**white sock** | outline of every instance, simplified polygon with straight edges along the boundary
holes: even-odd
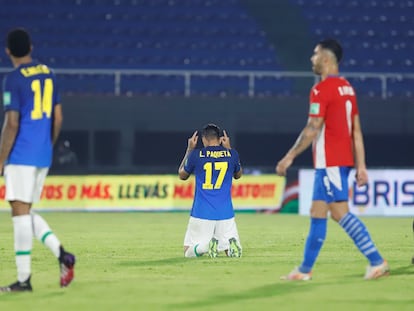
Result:
[[[190,258],[197,257],[194,251],[194,247],[195,247],[193,244],[192,246],[188,246],[188,249],[186,250],[184,255],[186,258]]]
[[[209,242],[205,243],[201,243],[197,244],[194,248],[194,250],[197,256],[201,256],[206,253],[208,252],[209,248]]]
[[[195,244],[197,245],[193,245],[189,246],[184,255],[187,258],[199,257],[201,256],[208,251],[208,248],[209,244],[205,245],[207,246],[206,248],[204,244]]]
[[[49,226],[45,220],[41,216],[37,214],[32,212],[31,214],[33,226],[33,232],[36,238],[52,251],[56,258],[59,258],[60,254],[60,248],[61,244],[56,236],[51,230]]]
[[[24,282],[30,277],[31,273],[31,252],[33,243],[32,220],[30,215],[13,216],[12,218],[14,230],[14,242],[15,254],[17,270],[17,277],[19,282]]]
[[[184,255],[186,258],[199,257],[208,252],[209,247],[209,243],[200,243],[195,245],[189,246]]]

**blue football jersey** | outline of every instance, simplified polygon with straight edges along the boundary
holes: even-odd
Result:
[[[227,149],[221,146],[211,146],[201,149],[195,149],[189,156],[185,164],[184,168],[187,173],[195,175],[196,182],[194,200],[191,212],[191,216],[198,218],[212,220],[222,220],[234,217],[234,212],[232,203],[231,192],[232,181],[233,175],[241,169],[238,152],[233,149]]]
[[[54,106],[60,102],[54,73],[45,65],[36,62],[32,62],[28,64],[21,65],[5,76],[3,83],[3,105],[6,112],[11,110],[19,112],[20,118],[20,126],[12,149],[6,163],[11,164],[29,165],[40,167],[50,167],[52,160],[52,127]]]

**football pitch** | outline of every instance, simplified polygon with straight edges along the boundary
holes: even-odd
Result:
[[[61,289],[58,285],[58,264],[52,254],[37,241],[33,242],[32,277],[33,293],[0,294],[0,310],[84,311],[95,310],[105,311],[152,310],[344,310],[412,310],[414,305],[414,267],[411,263],[411,258],[414,253],[414,241],[412,231],[412,218],[363,218],[374,240],[391,267],[391,276],[372,281],[363,281],[366,261],[339,226],[330,219],[327,238],[313,272],[313,280],[308,282],[286,282],[279,279],[301,261],[303,247],[309,224],[309,218],[295,215],[237,213],[236,218],[243,248],[243,258],[228,258],[223,256],[213,259],[206,257],[191,259],[183,259],[182,244],[188,218],[188,213],[42,213],[67,249],[77,255],[75,280],[69,288]],[[12,227],[9,213],[0,213],[0,286],[15,282],[16,276],[13,251]]]

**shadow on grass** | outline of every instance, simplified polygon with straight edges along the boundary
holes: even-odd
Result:
[[[241,292],[217,295],[213,295],[203,300],[193,301],[169,305],[169,307],[176,309],[194,309],[208,306],[212,307],[224,304],[230,304],[236,302],[241,302],[246,300],[250,300],[282,296],[292,293],[298,294],[303,291],[309,291],[309,286],[315,287],[325,287],[331,285],[337,285],[337,282],[313,282],[283,282],[266,285],[254,288]],[[409,275],[414,274],[414,265],[409,265],[393,268],[391,266],[391,277],[394,275]],[[361,275],[350,275],[340,282],[343,284],[347,283],[351,284],[355,282],[355,278],[361,278]],[[407,301],[412,301],[412,299]]]
[[[392,265],[390,267],[390,273],[389,277],[391,277],[401,275],[410,275],[414,274],[414,265],[412,264],[405,266],[396,267]],[[360,274],[351,274],[347,276],[344,277],[349,280],[357,277],[363,278],[363,274],[362,273]]]
[[[0,301],[12,301],[16,300],[17,301],[27,297],[28,298],[33,299],[33,297],[37,298],[46,299],[60,297],[66,295],[66,289],[61,289],[50,291],[42,291],[34,289],[33,292],[4,292],[0,293]],[[1,308],[0,306],[0,310],[4,310]]]
[[[182,257],[174,257],[172,258],[168,258],[156,260],[133,261],[123,261],[118,264],[121,266],[133,267],[148,266],[158,266],[163,265],[182,264],[189,261],[187,260],[189,259]]]
[[[414,274],[414,265],[410,264],[410,265],[394,268],[391,266],[390,276],[397,275],[409,275]]]
[[[192,309],[209,306],[213,307],[236,302],[243,303],[242,301],[266,298],[277,296],[282,296],[294,292],[296,295],[302,291],[309,291],[309,284],[312,288],[329,285],[328,283],[302,282],[283,282],[279,283],[270,284],[254,288],[241,292],[218,295],[211,296],[204,300],[199,300],[195,301],[169,305],[169,307],[179,309]]]

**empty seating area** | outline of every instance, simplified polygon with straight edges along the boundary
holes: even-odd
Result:
[[[335,37],[340,39],[346,49],[346,55],[343,65],[347,71],[394,72],[414,72],[414,13],[414,1],[406,0],[391,0],[387,1],[363,0],[319,0],[315,1],[291,0],[301,7],[304,17],[308,20],[311,31],[316,38]]]
[[[211,70],[281,71],[287,70],[279,60],[277,51],[258,22],[250,16],[239,0],[61,0],[2,0],[0,14],[0,28],[4,32],[13,27],[20,26],[27,28],[32,34],[34,46],[33,57],[55,68],[68,69],[74,68],[99,69]],[[340,38],[346,50],[342,70],[352,72],[391,72],[410,73],[414,71],[414,0],[314,0],[289,0],[292,5],[299,7],[315,40],[330,36]],[[185,94],[184,75],[122,75],[119,93],[125,95],[144,95],[181,96]],[[249,96],[249,77],[213,75],[209,76],[196,75],[191,77],[191,94],[205,96]],[[86,74],[65,74],[60,76],[62,92],[69,94],[92,94],[96,93],[113,94],[116,87],[113,75]],[[289,78],[257,77],[254,82],[254,96],[290,96],[293,92],[293,80]],[[406,89],[414,80],[396,79],[389,80],[389,96],[413,96],[412,88]],[[368,96],[381,96],[381,81],[377,79],[355,79],[356,85]],[[10,67],[10,63],[4,53],[0,53],[0,67]]]
[[[307,21],[311,33],[316,41],[323,38],[332,37],[339,39],[345,48],[342,70],[352,72],[382,72],[386,73],[395,72],[410,74],[414,73],[414,0],[317,0],[313,1],[299,0],[290,0],[292,4],[299,6],[303,16]],[[396,96],[411,97],[413,93],[412,88],[414,84],[414,79],[395,80],[391,79],[388,84],[389,88],[388,96]],[[366,81],[361,89],[369,94],[377,94],[380,89],[380,81]],[[404,89],[410,84],[410,88]]]
[[[35,55],[52,66],[60,68],[103,68],[200,69],[222,69],[273,70],[282,68],[276,62],[275,52],[256,23],[238,4],[238,0],[150,0],[97,0],[93,1],[81,0],[62,1],[52,0],[4,0],[2,4],[0,19],[1,30],[21,24],[31,30],[36,48]],[[4,56],[1,57],[0,66],[4,65]],[[8,18],[12,14],[13,19]]]
[[[276,50],[267,40],[265,34],[241,6],[237,0],[72,0],[65,1],[53,0],[4,0],[0,13],[0,29],[7,29],[20,25],[31,31],[34,43],[34,57],[55,68],[126,69],[231,70],[280,70],[284,68],[277,62]],[[145,75],[141,76],[123,75],[120,93],[127,95],[184,95],[184,82],[182,77]],[[192,94],[213,95],[219,94],[244,96],[248,92],[246,80],[230,77],[213,77],[208,78],[196,77],[193,82]],[[98,78],[94,75],[74,75],[64,74],[62,78],[62,91],[66,93],[93,93],[101,89],[103,93],[114,92],[113,77],[106,75]],[[0,60],[0,67],[9,67],[9,60],[2,54]],[[272,85],[266,93],[276,93]]]
[[[151,75],[124,75],[121,80],[120,89],[121,94],[124,94],[128,96],[140,95],[149,96],[159,95],[166,96],[184,96],[184,78],[181,76],[175,76],[173,75],[169,76]]]

